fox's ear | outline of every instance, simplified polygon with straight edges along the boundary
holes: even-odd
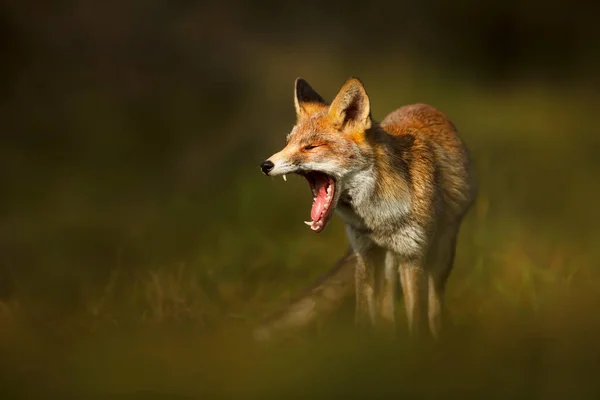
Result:
[[[294,102],[297,118],[300,119],[309,116],[315,112],[323,109],[323,107],[327,105],[326,101],[310,86],[307,81],[300,77],[295,80]]]
[[[347,126],[352,126],[359,129],[367,129],[371,127],[370,101],[364,86],[361,81],[357,78],[352,77],[346,81],[333,101],[329,110],[329,116],[333,125],[341,129]]]

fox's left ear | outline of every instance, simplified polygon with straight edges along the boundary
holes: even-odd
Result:
[[[307,81],[300,77],[295,80],[294,102],[296,113],[298,119],[304,118],[323,108],[327,105],[326,101],[309,85]]]
[[[358,78],[352,77],[346,81],[333,101],[329,110],[329,116],[334,126],[341,129],[347,126],[351,126],[357,129],[365,130],[371,127],[370,101],[363,84]]]

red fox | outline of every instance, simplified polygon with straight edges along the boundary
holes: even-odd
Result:
[[[356,298],[355,324],[362,329],[375,327],[393,331],[395,326],[395,295],[398,277],[402,285],[409,331],[412,335],[429,334],[438,339],[442,328],[442,304],[445,285],[453,265],[457,236],[463,217],[476,197],[476,186],[468,150],[458,136],[455,126],[442,112],[426,104],[408,105],[395,110],[378,123],[371,117],[370,100],[362,82],[357,78],[348,79],[332,102],[328,104],[303,78],[296,78],[294,100],[297,122],[287,137],[287,145],[260,165],[262,172],[270,177],[296,173],[306,178],[312,191],[313,203],[308,224],[315,233],[324,230],[335,211],[343,219],[351,248],[338,268],[354,269],[354,287]],[[316,309],[313,297],[313,306],[295,311],[295,322],[279,318],[283,325],[301,325]],[[276,320],[259,328],[255,333],[258,338],[265,337],[278,326]],[[351,291],[351,285],[340,285],[342,296],[329,293],[334,303]],[[310,292],[317,296],[318,288]],[[338,272],[331,275],[349,275]]]

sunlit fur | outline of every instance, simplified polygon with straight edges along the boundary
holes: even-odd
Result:
[[[396,282],[399,278],[402,283],[410,331],[414,333],[427,330],[436,338],[441,330],[442,302],[445,283],[452,268],[456,239],[462,218],[475,198],[475,185],[467,149],[458,137],[453,123],[439,110],[424,104],[407,105],[392,112],[379,124],[371,118],[369,97],[360,79],[352,78],[345,83],[331,104],[327,103],[300,77],[296,80],[294,102],[298,121],[289,134],[285,148],[268,159],[274,163],[272,175],[314,170],[326,173],[337,181],[333,205],[345,224],[352,251],[355,257],[356,321],[359,326],[375,326],[393,329]],[[307,150],[308,145],[317,147]]]

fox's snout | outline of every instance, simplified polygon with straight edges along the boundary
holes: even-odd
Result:
[[[291,154],[290,149],[288,148],[274,154],[268,158],[260,164],[260,168],[263,174],[267,176],[279,176],[291,173],[296,172],[297,168],[296,161],[293,154]]]
[[[274,164],[273,162],[269,160],[264,160],[260,165],[261,170],[263,173],[264,174],[268,176],[270,171],[274,168]]]

